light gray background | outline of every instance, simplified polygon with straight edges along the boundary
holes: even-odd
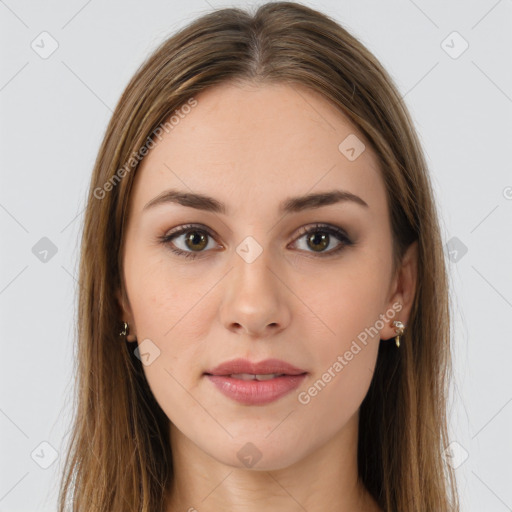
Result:
[[[0,73],[1,185],[0,194],[1,257],[0,276],[1,365],[0,426],[1,437],[0,512],[55,511],[58,480],[69,428],[73,372],[73,336],[79,231],[91,169],[111,112],[128,81],[144,58],[163,40],[197,16],[218,7],[250,5],[243,1],[225,4],[211,0],[191,0],[186,7],[174,0],[148,2],[83,0],[34,2],[0,0],[1,66]],[[440,208],[443,233],[452,284],[456,381],[450,407],[451,434],[456,443],[452,453],[465,512],[503,512],[512,509],[512,428],[512,401],[510,321],[512,317],[512,178],[510,152],[512,137],[512,4],[510,0],[469,2],[457,1],[332,1],[307,1],[308,5],[330,14],[368,46],[395,79],[411,111],[427,155]],[[58,253],[41,262],[32,249],[45,236],[55,244]],[[45,30],[58,42],[58,49],[44,60],[30,44],[50,49],[51,40],[40,35]],[[39,464],[51,463],[52,449],[47,442],[59,453],[54,463],[44,470]],[[466,40],[468,49],[457,56]]]

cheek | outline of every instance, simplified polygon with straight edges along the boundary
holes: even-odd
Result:
[[[125,260],[127,291],[129,296],[137,331],[137,343],[139,354],[143,354],[149,350],[151,354],[150,364],[144,364],[143,369],[152,392],[157,401],[169,417],[176,414],[176,410],[184,406],[183,413],[194,404],[186,390],[192,387],[194,380],[201,371],[201,355],[206,337],[200,332],[203,324],[208,322],[201,300],[211,285],[203,279],[185,279],[165,255],[153,253],[149,250],[133,249]]]
[[[126,281],[138,333],[142,336],[153,339],[160,344],[165,345],[175,338],[183,339],[184,329],[189,330],[192,335],[200,324],[198,316],[204,317],[204,310],[201,306],[202,300],[212,285],[206,276],[200,274],[191,276],[190,269],[183,267],[185,271],[181,271],[180,265],[173,264],[172,259],[160,248],[132,251],[132,257],[127,259],[127,268]]]
[[[312,421],[319,422],[317,426],[319,432],[325,430],[326,426],[321,424],[320,418],[325,418],[326,412],[329,416],[328,429],[332,434],[349,420],[358,409],[367,393],[372,379],[377,358],[380,340],[379,331],[380,324],[375,327],[381,313],[381,299],[378,287],[372,279],[356,279],[352,278],[344,280],[340,277],[338,284],[331,283],[328,293],[324,291],[322,298],[323,304],[317,303],[316,307],[322,320],[328,328],[324,327],[311,338],[315,343],[309,347],[316,372],[304,383],[298,401],[305,409],[305,413]]]
[[[191,394],[198,375],[203,371],[201,354],[204,353],[206,336],[203,330],[210,320],[204,307],[207,301],[201,300],[212,285],[200,277],[193,279],[186,279],[162,256],[152,258],[147,255],[140,260],[145,262],[144,266],[134,265],[129,292],[137,329],[139,352],[144,352],[141,343],[147,343],[148,338],[156,347],[157,356],[150,363],[142,367],[153,395],[169,419],[175,422],[185,418],[190,418],[191,411],[195,411],[198,418],[197,405]]]
[[[314,317],[308,328],[313,328],[316,339],[323,351],[332,356],[332,351],[346,350],[350,346],[350,342],[375,324],[384,310],[390,267],[390,262],[379,254],[373,254],[368,250],[353,253],[340,264],[327,269],[313,279],[309,276],[305,276],[294,290],[313,313]],[[369,342],[373,336],[379,339],[372,330],[372,336],[368,335]],[[379,322],[377,329],[381,330],[383,325]]]
[[[366,394],[372,378],[377,357],[383,323],[381,317],[384,312],[386,286],[389,272],[388,266],[390,261],[361,252],[351,260],[346,259],[343,265],[328,274],[328,279],[320,276],[316,281],[306,280],[298,292],[307,298],[306,303],[315,314],[314,319],[303,326],[308,332],[308,337],[311,341],[310,350],[316,373],[302,389],[305,393],[303,403],[310,401],[314,408],[333,410],[333,414],[344,415],[354,413]],[[344,404],[341,408],[335,404]]]

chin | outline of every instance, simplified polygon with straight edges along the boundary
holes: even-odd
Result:
[[[216,447],[204,447],[205,451],[209,451],[210,455],[223,464],[239,469],[246,469],[260,471],[272,471],[286,468],[294,464],[305,454],[298,450],[296,442],[288,438],[287,443],[282,439],[277,436],[273,439],[265,439],[265,434],[252,437],[245,435],[231,440],[223,445],[219,443]]]

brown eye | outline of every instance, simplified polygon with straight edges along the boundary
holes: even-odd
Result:
[[[321,257],[333,255],[338,253],[346,247],[354,244],[342,229],[336,226],[327,224],[317,224],[312,227],[307,227],[302,229],[299,236],[296,240],[294,245],[305,252],[314,253]],[[331,247],[327,249],[330,245]]]
[[[329,241],[330,235],[320,232],[315,232],[310,234],[307,238],[307,242],[309,247],[313,249],[315,252],[319,251],[323,251],[329,245]]]
[[[325,224],[317,224],[312,227],[302,229],[300,235],[292,245],[297,246],[302,252],[316,253],[319,257],[335,255],[346,247],[355,245],[346,234],[344,230],[333,225]],[[215,238],[208,229],[203,229],[194,225],[186,225],[178,228],[166,235],[159,237],[159,241],[165,245],[174,253],[187,258],[196,258],[207,254],[209,249],[215,247]],[[208,246],[211,240],[213,243],[213,247]],[[330,247],[333,241],[335,243],[334,247]],[[217,244],[221,249],[223,245]],[[299,247],[303,244],[306,247]]]
[[[194,251],[200,251],[206,247],[208,243],[208,237],[209,235],[197,230],[193,231],[187,232],[185,239],[185,243],[188,248]]]
[[[201,257],[202,253],[208,252],[205,249],[213,247],[208,247],[210,241],[214,240],[213,235],[205,229],[202,229],[193,225],[185,225],[160,238],[161,243],[167,246],[173,253],[189,258]]]

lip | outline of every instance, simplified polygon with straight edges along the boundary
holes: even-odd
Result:
[[[259,374],[284,374],[290,376],[299,375],[307,372],[284,361],[277,359],[268,359],[258,362],[252,362],[246,359],[240,358],[224,362],[212,369],[206,371],[205,373],[210,375],[227,376],[234,374],[247,373],[256,375]]]
[[[263,405],[274,401],[286,395],[298,387],[304,379],[308,372],[283,361],[275,359],[268,359],[257,363],[242,359],[236,359],[223,363],[203,374],[227,397],[242,404],[249,405]],[[255,380],[244,380],[232,377],[229,375],[245,373],[257,375],[266,374],[284,374],[268,380],[261,381]]]

